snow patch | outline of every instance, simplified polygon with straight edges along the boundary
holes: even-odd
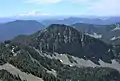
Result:
[[[56,77],[57,77],[57,73],[53,68],[52,71],[47,70],[47,72],[52,74]]]
[[[14,57],[17,56],[17,53],[14,53],[13,55]]]
[[[57,34],[60,35],[60,33]]]
[[[81,42],[83,42],[84,38],[84,35],[82,34]]]
[[[15,48],[13,47],[11,51],[14,55],[15,52],[14,51]]]
[[[88,35],[95,38],[102,38],[102,35],[100,34],[95,33],[91,34],[86,33],[86,35]]]
[[[70,64],[69,66],[71,67],[75,65]]]
[[[120,64],[115,60],[111,60],[112,62],[112,64],[106,63],[101,60],[99,60],[100,66],[103,67],[107,67],[115,69],[119,71],[120,73]]]
[[[117,39],[120,39],[120,36],[116,37],[112,37],[111,40],[113,41]]]
[[[107,51],[110,52],[112,50],[110,49]]]
[[[120,25],[118,24],[116,24],[116,29],[115,27],[112,31],[120,30]]]
[[[59,61],[63,63],[63,60],[59,59],[61,60]]]

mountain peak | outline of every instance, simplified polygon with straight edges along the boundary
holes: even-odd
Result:
[[[109,49],[111,49],[110,46],[99,40],[83,34],[72,27],[65,25],[55,24],[50,25],[48,28],[47,28],[43,30],[38,33],[37,34],[34,38],[33,40],[34,40],[33,46],[37,49],[38,49],[43,52],[55,52],[61,54],[68,54],[82,58],[84,58],[84,56],[88,59],[95,60],[95,58],[98,62],[99,59],[104,59],[102,60],[106,61],[106,59],[110,61],[113,57],[112,55],[112,51],[108,52]]]
[[[61,24],[50,24],[52,25],[48,26],[48,30],[50,28],[56,28],[60,29],[64,28],[65,30],[65,28],[70,29],[77,30],[72,27],[67,25]]]
[[[10,23],[21,23],[22,24],[27,23],[31,24],[32,23],[39,23],[40,24],[38,21],[34,20],[14,20],[16,21],[7,22]],[[6,24],[6,23],[5,22],[5,24]]]

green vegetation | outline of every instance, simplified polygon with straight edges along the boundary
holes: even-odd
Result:
[[[80,57],[85,59],[89,59],[96,63],[97,64],[99,59],[101,59],[106,62],[110,62],[110,60],[115,59],[120,59],[118,53],[120,53],[119,48],[114,48],[114,49],[110,46],[106,44],[101,41],[96,39],[82,34],[76,30],[70,27],[63,25],[51,25],[50,27],[45,30],[41,31],[38,32],[30,36],[20,36],[10,41],[5,41],[4,43],[0,43],[0,65],[2,65],[6,63],[9,63],[13,65],[19,69],[23,72],[25,72],[29,74],[32,74],[43,79],[45,81],[120,81],[120,74],[117,70],[109,68],[95,67],[97,68],[85,67],[70,67],[69,65],[65,65],[60,62],[60,60],[53,59],[47,58],[49,57],[44,56],[44,54],[48,54],[50,55],[55,54],[52,52],[65,53],[70,54],[74,56]],[[19,77],[18,76],[16,77],[3,70],[3,71],[0,72],[0,79],[4,81],[21,81]],[[68,55],[68,57],[72,63],[76,61],[70,57],[72,56]],[[111,51],[108,52],[109,49],[113,49],[116,53],[115,53]],[[53,73],[52,71],[55,70],[56,75],[52,74]],[[50,73],[47,71],[51,71],[52,72]],[[86,57],[86,58],[84,57],[85,55]],[[6,74],[7,76],[7,77],[5,76]]]
[[[0,81],[22,81],[19,76],[20,75],[17,76],[10,74],[8,71],[4,70],[0,70]],[[24,79],[24,81],[25,81],[25,80]]]

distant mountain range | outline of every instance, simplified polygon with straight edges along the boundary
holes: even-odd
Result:
[[[92,37],[100,39],[105,42],[108,43],[110,43],[111,45],[111,43],[115,45],[116,44],[120,44],[119,39],[120,41],[120,24],[118,23],[111,24],[105,25],[100,25],[93,23],[95,24],[84,23],[74,23],[79,21],[82,20],[88,20],[90,19],[84,18],[69,18],[64,20],[60,20],[56,22],[54,22],[50,21],[49,25],[50,23],[52,23],[67,24],[75,28],[81,32]],[[14,38],[15,36],[23,34],[24,35],[28,35],[38,31],[39,30],[43,29],[48,26],[44,26],[49,24],[46,24],[44,24],[48,22],[47,21],[43,21],[43,23],[37,22],[39,21],[31,20],[15,20],[17,21],[13,21],[5,23],[1,23],[0,26],[0,41],[8,40]],[[96,19],[92,19],[93,20],[97,22],[98,19],[94,20]],[[106,22],[110,19],[107,19],[103,22],[107,21]],[[118,20],[120,19],[118,18],[117,18]],[[115,19],[114,17],[113,20]],[[99,20],[101,20],[100,18]],[[90,20],[91,21],[91,18]],[[117,23],[117,20],[116,21]],[[72,24],[73,23],[75,24]]]
[[[120,81],[120,52],[120,45],[113,45],[107,44],[100,40],[85,34],[70,26],[63,25],[59,24],[52,24],[44,29],[30,35],[22,35],[18,36],[11,40],[8,40],[0,44],[0,80],[5,81]]]
[[[16,36],[22,34],[26,34],[26,35],[34,33],[39,30],[44,28],[45,26],[42,24],[36,21],[32,20],[15,20],[17,21],[13,21],[6,23],[0,24],[0,41],[11,39]]]
[[[85,23],[99,25],[106,25],[113,24],[119,22],[120,22],[120,17],[92,17],[94,18],[90,17],[86,18],[85,16],[85,18],[83,17],[79,18],[81,17],[68,17],[70,18],[58,19],[50,20],[46,20],[42,21],[43,24],[49,26],[47,25],[54,24],[60,24],[71,25],[77,23]]]
[[[118,16],[110,16],[106,17],[94,16],[80,16],[76,17],[72,16],[74,17],[70,16],[38,16],[34,17],[30,16],[26,17],[22,16],[16,16],[14,17],[7,17],[3,18],[5,17],[0,18],[0,23],[4,23],[13,21],[18,20],[35,20],[43,23],[48,26],[48,25],[53,24],[63,24],[70,25],[76,23],[84,23],[93,24],[106,25],[115,23],[120,22],[120,17]]]
[[[115,44],[120,44],[120,23],[117,23],[109,25],[98,25],[90,24],[76,23],[77,24],[73,24],[72,26],[83,33],[92,37],[100,39],[105,42],[108,43],[109,43],[112,44],[110,43]]]

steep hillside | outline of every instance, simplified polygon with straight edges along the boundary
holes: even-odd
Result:
[[[110,81],[114,81],[112,80],[119,81],[120,79],[120,75],[118,71],[114,69],[104,67],[98,67],[84,66],[79,67],[73,66],[68,65],[63,63],[61,60],[48,57],[47,55],[51,55],[51,56],[55,55],[54,53],[50,53],[50,52],[43,53],[32,47],[22,45],[14,43],[10,43],[6,42],[8,43],[1,44],[0,57],[0,62],[1,66],[0,68],[2,71],[4,68],[5,72],[3,71],[3,73],[6,73],[6,71],[12,75],[8,75],[9,77],[15,75],[13,76],[17,78],[13,78],[14,80],[17,79],[16,81],[31,81],[30,77],[31,78],[35,81],[71,81],[79,81],[77,80],[84,81],[82,80],[87,81],[105,81],[109,80]],[[4,80],[8,80],[11,79],[3,75],[0,79],[4,81]],[[3,78],[6,77],[5,79]],[[5,55],[2,55],[3,54]]]
[[[99,40],[83,34],[77,30],[72,27],[64,25],[57,24],[53,24],[51,25],[45,29],[38,31],[38,32],[31,35],[25,36],[26,35],[21,35],[13,39],[14,40],[9,40],[2,43],[0,43],[0,71],[4,70],[3,73],[6,73],[11,79],[15,79],[17,81],[31,81],[31,76],[33,80],[34,81],[120,81],[120,65],[118,59],[120,58],[116,58],[120,55],[116,52],[120,49],[109,45],[108,45],[103,42]],[[9,80],[10,79],[6,77],[4,80],[5,74],[0,79],[4,81],[5,80]]]
[[[109,60],[113,58],[111,47],[111,46],[108,45],[99,40],[96,39],[83,34],[78,31],[72,27],[71,27],[64,25],[52,24],[54,25],[51,25],[46,29],[37,33],[40,33],[36,35],[33,39],[35,39],[33,45],[40,50],[45,51],[61,53],[66,53],[74,56],[83,57],[81,58],[86,57],[86,59],[88,58],[92,60],[97,59],[95,60],[99,60],[99,58],[100,58],[104,60]],[[108,51],[109,50],[111,51]]]

